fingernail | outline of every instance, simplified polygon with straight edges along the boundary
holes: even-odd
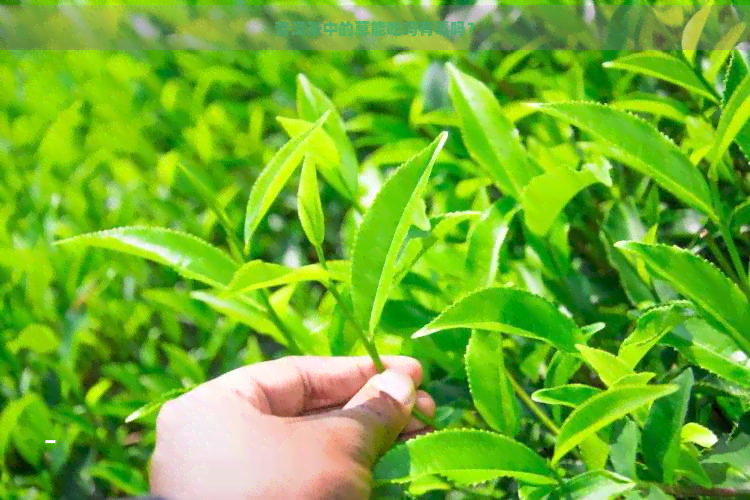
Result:
[[[406,406],[411,406],[416,399],[416,391],[412,379],[408,376],[400,372],[393,370],[387,370],[373,378],[373,383],[375,387],[391,396],[393,398]]]

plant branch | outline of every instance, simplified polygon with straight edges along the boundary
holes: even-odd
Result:
[[[368,337],[354,318],[352,312],[336,289],[335,285],[331,280],[327,280],[328,287],[346,318],[350,323],[359,337],[373,362],[378,372],[382,373],[385,369],[379,354],[374,344]],[[435,428],[434,422],[423,414],[415,407],[412,411],[413,416],[426,425]],[[315,248],[319,261],[324,270],[328,271],[327,263],[324,255],[320,247],[316,245]]]
[[[559,433],[559,429],[555,424],[544,412],[530,397],[509,371],[507,371],[507,375],[516,394],[528,408],[552,434],[556,435]]]
[[[728,275],[739,285],[740,283],[740,279],[737,275],[729,262],[719,248],[717,243],[709,231],[705,229],[702,232],[703,239],[709,248],[724,272]]]
[[[741,261],[737,248],[735,244],[728,226],[725,221],[722,220],[719,225],[722,234],[728,249],[737,274],[740,287],[750,301],[750,288],[748,285],[748,276]]]

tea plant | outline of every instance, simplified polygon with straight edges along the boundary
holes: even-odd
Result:
[[[740,494],[743,488],[720,487],[708,467],[724,463],[724,482],[742,483],[746,468],[733,453],[705,454],[718,441],[709,409],[734,423],[749,399],[741,394],[750,381],[745,360],[750,352],[750,316],[748,276],[735,241],[745,210],[739,200],[747,188],[733,165],[742,158],[728,150],[733,143],[746,149],[743,127],[749,115],[750,77],[742,59],[734,55],[727,75],[742,74],[735,84],[729,78],[722,98],[698,79],[671,81],[690,90],[709,112],[712,106],[720,112],[710,147],[688,154],[651,124],[618,107],[586,102],[527,103],[531,112],[543,114],[536,125],[546,129],[550,144],[538,145],[549,157],[530,155],[488,86],[450,63],[445,66],[451,102],[462,140],[474,163],[461,174],[477,198],[471,211],[450,211],[446,193],[429,189],[434,173],[457,146],[448,147],[446,131],[394,170],[364,209],[356,204],[358,162],[341,116],[328,97],[304,76],[297,78],[297,119],[279,120],[292,138],[274,155],[253,183],[246,209],[242,250],[232,220],[212,201],[216,196],[191,173],[189,177],[226,231],[230,254],[189,234],[152,227],[126,227],[78,236],[60,242],[112,249],[153,260],[213,289],[200,295],[268,319],[289,354],[321,354],[321,336],[327,334],[332,354],[347,354],[358,341],[382,370],[376,342],[384,323],[399,324],[409,307],[430,318],[410,336],[438,352],[465,353],[464,366],[476,416],[440,414],[436,432],[403,443],[384,456],[374,474],[379,483],[411,483],[411,493],[484,484],[476,493],[502,492],[498,478],[514,478],[522,498],[654,498]],[[255,232],[301,164],[296,207],[302,228],[319,262],[297,267],[268,262],[252,255]],[[649,195],[685,206],[706,224],[702,235],[724,272],[693,252],[658,242],[658,224],[647,232],[626,189],[632,173],[643,174]],[[606,294],[626,293],[637,317],[636,327],[619,343],[602,323],[589,324],[592,304],[580,304],[596,273],[570,258],[569,235],[579,231],[578,246],[619,276],[621,288]],[[330,296],[331,322],[324,332],[293,331],[280,316],[267,290],[306,281],[319,282]],[[362,215],[349,259],[327,259],[324,247],[327,226],[318,188],[318,174]],[[657,58],[662,72],[689,67],[685,61],[667,54],[636,54],[613,61],[609,67],[653,71],[652,58]],[[514,266],[519,247],[536,268]],[[544,382],[540,389],[521,385],[524,376]],[[576,142],[567,141],[566,123],[580,132]],[[444,359],[446,373],[460,371],[455,359]],[[501,195],[497,200],[485,187],[490,183]],[[726,251],[719,248],[714,234],[722,236]],[[525,417],[518,400],[531,412]],[[721,432],[737,432],[733,424]]]
[[[431,433],[394,446],[375,467],[377,498],[668,499],[750,496],[750,277],[748,273],[750,72],[742,51],[686,51],[679,53],[536,52],[431,54],[422,52],[345,54],[173,53],[142,56],[100,53],[6,55],[0,72],[4,179],[0,185],[0,298],[2,302],[0,357],[0,492],[10,498],[78,498],[95,493],[138,494],[146,491],[144,468],[153,439],[153,419],[161,403],[228,369],[283,355],[369,355],[380,368],[380,353],[413,355],[425,365],[425,388],[439,404]]]

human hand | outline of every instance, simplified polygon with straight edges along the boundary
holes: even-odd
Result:
[[[387,356],[382,359],[387,371],[379,375],[371,360],[364,357],[289,357],[239,368],[204,384],[165,404],[158,415],[156,427],[156,445],[150,468],[151,492],[171,500],[256,500],[260,499],[355,500],[370,498],[372,466],[400,435],[424,432],[426,427],[410,415],[414,406],[430,417],[435,413],[435,403],[427,393],[414,389],[421,383],[422,369],[415,359],[399,356]]]

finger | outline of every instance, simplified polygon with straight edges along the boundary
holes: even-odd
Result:
[[[216,379],[208,384],[217,383],[246,399],[261,412],[272,415],[287,417],[300,415],[304,412],[338,404],[343,404],[351,398],[378,372],[371,359],[367,357],[335,357],[293,356],[236,369]],[[408,374],[416,387],[422,382],[422,368],[418,361],[412,358],[403,356],[386,356],[382,358],[384,366]]]
[[[417,396],[417,400],[415,406],[422,414],[431,419],[435,415],[436,407],[435,402],[429,394],[423,391],[418,391]],[[416,418],[412,416],[402,432],[402,435],[414,433],[423,430],[427,429],[427,425]]]
[[[416,388],[412,379],[403,373],[395,370],[389,370],[374,377],[340,410],[331,414],[317,422],[329,442],[329,446],[346,454],[366,468],[372,467],[379,456],[391,446],[408,422],[417,398]]]

